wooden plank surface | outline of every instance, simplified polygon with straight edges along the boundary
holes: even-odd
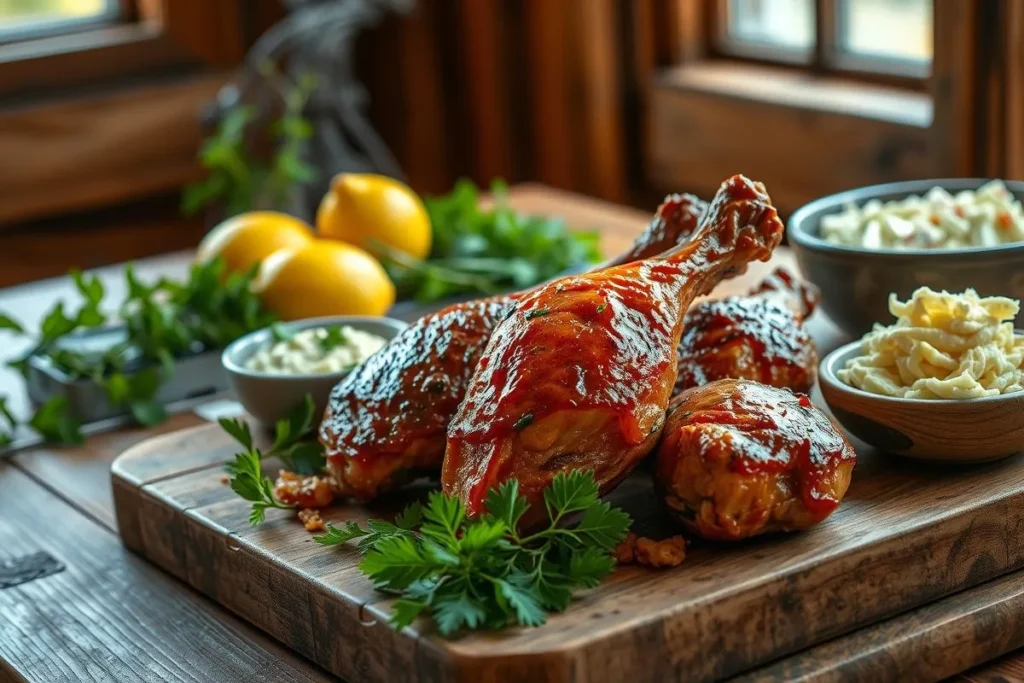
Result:
[[[240,681],[263,680],[303,682],[326,681],[331,678],[264,635],[126,551],[114,535],[78,513],[58,497],[40,487],[10,465],[0,464],[0,562],[45,550],[67,567],[64,571],[0,591],[0,680],[61,682],[98,681]]]
[[[16,467],[0,466],[0,487],[8,480],[14,480],[20,496],[38,499],[38,493],[28,496],[29,489],[42,490],[38,483],[26,479],[25,472],[52,487],[53,494],[42,492],[49,510],[57,513],[46,517],[50,523],[59,518],[60,523],[76,529],[101,528],[84,526],[85,517],[53,499],[70,499],[108,525],[114,517],[107,481],[107,468],[119,449],[152,433],[145,430],[137,430],[129,435],[117,434],[106,439],[92,438],[85,448],[39,450],[18,456]],[[832,641],[820,647],[835,647],[840,643],[849,643],[844,657],[880,673],[902,671],[894,662],[919,662],[920,658],[892,660],[896,654],[910,656],[917,652],[947,660],[956,647],[933,653],[929,648],[915,649],[914,644],[926,644],[935,633],[949,635],[956,624],[978,629],[979,636],[989,637],[994,632],[986,630],[987,618],[1006,605],[1013,605],[1020,588],[1018,575],[1009,575],[929,606],[930,614],[921,613],[919,622],[907,622],[912,636],[907,651],[892,651],[871,640],[871,628]],[[634,236],[647,219],[647,214],[536,186],[525,186],[512,189],[513,202],[524,211],[541,211],[565,215],[572,225],[595,227],[602,231],[603,245],[607,254]],[[120,551],[111,537],[109,543],[102,540],[108,536],[82,532],[76,539],[67,541],[66,546],[84,544],[90,547],[84,552],[110,555],[109,573],[127,576],[120,589],[127,594],[138,581],[149,582],[153,578],[139,579],[138,572],[159,578],[159,591],[175,601],[197,602],[201,613],[220,623],[227,623],[229,632],[237,632],[240,643],[231,643],[232,651],[249,647],[254,643],[269,642],[269,647],[257,649],[276,652],[274,643],[251,635],[252,630],[205,601],[196,599],[195,594],[180,584],[142,567],[129,556]],[[0,291],[0,310],[12,310],[31,325],[37,324],[39,314],[57,298],[71,298],[72,288],[67,278]],[[209,505],[224,489],[218,478],[205,494],[197,491],[196,503],[210,508],[207,513],[218,521],[218,529],[204,525],[191,541],[201,550],[205,544],[225,543],[219,531],[227,527],[219,525],[236,523],[245,532],[242,516],[246,512],[232,501],[216,506]],[[1021,657],[1012,655],[987,667],[973,668],[961,680],[995,680],[992,676],[1004,676],[1004,680],[1017,680],[1013,675],[1014,667],[1020,670]],[[822,675],[816,677],[806,672],[829,672],[820,655],[829,651],[814,649],[791,658],[789,672],[802,671],[803,680],[836,680]],[[93,655],[92,680],[113,680],[118,669],[104,664],[128,656],[120,649],[114,655],[104,649],[113,647],[113,643],[99,643]],[[188,255],[180,254],[141,262],[139,272],[151,275],[177,275],[187,266]],[[20,681],[24,671],[20,666],[20,653],[12,651],[11,639],[6,636],[0,637],[0,660],[0,681],[12,676]],[[321,596],[320,603],[313,603],[318,625],[324,625],[342,641],[347,634],[343,627],[345,612],[331,609]],[[181,495],[171,489],[168,477],[181,466],[189,470],[192,477],[203,477],[204,462],[186,463],[180,454],[183,449],[174,447],[160,477],[170,493]],[[33,680],[45,680],[45,672],[60,670],[66,650],[55,643],[51,651],[39,652],[38,674],[28,676]],[[66,604],[48,606],[49,616],[55,622],[72,620],[79,601],[88,597],[88,590],[81,594],[66,596]],[[243,662],[238,668],[227,666],[216,669],[221,681],[261,679]],[[356,615],[363,621],[372,621],[387,603],[371,602],[372,592],[368,593],[362,589],[351,596],[367,598]],[[199,677],[205,663],[186,647],[175,655],[182,661],[199,663],[190,665],[182,664],[187,670],[180,678]],[[6,511],[10,503],[0,496],[0,524],[13,525],[21,536],[26,536],[35,518],[14,523]],[[109,629],[104,623],[106,611],[117,611],[117,605],[113,603],[87,618],[80,617],[79,628]],[[336,554],[312,553],[303,561],[317,566],[330,564],[343,573],[347,570]],[[351,680],[362,680],[361,672],[369,671],[366,659],[357,652],[343,650],[336,656],[346,655],[356,674]],[[943,640],[968,648],[977,662],[1000,653],[964,640]],[[224,589],[223,583],[218,587],[215,573],[194,572],[194,579],[204,581],[207,593]],[[303,540],[309,545],[308,536],[297,534],[292,520],[281,520],[277,533]],[[16,379],[0,370],[0,392],[21,391]],[[187,611],[174,613],[181,621],[181,629],[195,628],[203,621]],[[0,332],[0,356],[6,358],[21,350]],[[252,589],[257,590],[260,581],[267,586],[280,578],[265,573],[253,578]],[[196,434],[165,438],[216,439],[212,431],[200,429]],[[200,423],[199,418],[183,415],[175,418],[174,427]],[[105,278],[117,293],[117,272],[113,269],[104,269]],[[997,637],[998,648],[1021,646],[1011,637]],[[318,658],[333,669],[343,664],[323,652]],[[899,623],[899,619],[911,619],[919,610],[882,623],[878,628]],[[229,537],[234,555],[242,551],[241,538]],[[1001,623],[1012,635],[1019,626],[1011,619]],[[942,662],[932,662],[931,667],[921,669],[937,675]],[[139,646],[145,646],[153,636],[149,633],[138,636]],[[52,627],[52,623],[28,622],[31,629]],[[148,661],[147,651],[133,651],[138,661]],[[898,680],[892,675],[880,675],[876,680]],[[371,514],[386,514],[387,510],[373,508]],[[0,545],[0,562],[8,550]],[[65,675],[62,680],[76,680],[76,674]],[[1020,609],[1010,615],[1019,620]],[[24,412],[25,404],[19,399],[19,409]],[[220,441],[220,448],[230,448],[226,442]],[[969,619],[962,616],[964,609],[968,609]],[[948,613],[937,608],[944,605],[948,607]],[[189,480],[183,478],[179,485],[187,485]],[[254,653],[253,661],[264,662]],[[905,680],[926,680],[919,676]],[[196,517],[195,511],[184,513]],[[978,604],[986,607],[979,612]]]
[[[389,643],[388,656],[370,657],[369,680],[475,680],[612,681],[709,680],[733,675],[994,578],[1024,565],[1024,540],[1017,539],[1024,520],[1024,456],[976,468],[924,467],[858,445],[861,458],[846,502],[828,522],[806,533],[725,546],[697,542],[681,570],[663,573],[624,567],[601,587],[539,629],[511,629],[499,636],[473,635],[454,641],[440,640],[423,621],[399,637],[379,626],[389,607],[357,571],[355,555],[343,551],[326,560],[288,513],[271,514],[266,525],[253,529],[246,522],[246,506],[224,486],[218,466],[170,477],[165,467],[150,475],[150,459],[168,460],[160,444],[145,443],[126,454],[115,464],[118,511],[126,544],[343,677],[354,675],[348,658],[334,655],[339,643],[311,624],[301,604],[334,609],[350,637],[376,644]],[[640,472],[610,496],[632,512],[641,532],[668,533],[646,475]],[[927,618],[917,628],[919,640],[876,633],[890,653],[906,652],[935,637],[962,638],[975,622],[966,614],[956,623],[942,626]],[[283,602],[275,609],[252,605],[250,595],[279,586],[297,603]],[[239,593],[234,582],[221,576],[234,559],[238,575],[262,576],[260,587]],[[826,320],[816,317],[811,328],[823,351],[842,339]],[[1011,638],[961,651],[967,661],[1020,644]],[[381,515],[380,508],[343,507],[329,511],[331,521]],[[853,648],[840,674],[879,666],[878,659],[861,659]],[[199,445],[216,436],[215,426],[194,431],[189,443]],[[1017,599],[1004,585],[987,598],[990,603]],[[744,276],[748,281],[762,276],[774,264],[757,264]],[[812,658],[787,665],[817,672],[821,660]],[[378,619],[365,629],[356,628],[369,613]],[[839,653],[825,650],[815,656],[831,662]],[[205,460],[202,453],[188,453],[187,458]]]
[[[162,443],[143,443],[115,463],[115,480],[134,483],[117,487],[119,520],[126,544],[341,676],[355,676],[350,657],[337,654],[355,642],[388,647],[372,651],[361,645],[367,680],[471,680],[614,681],[707,680],[729,675],[1000,575],[1024,564],[1024,548],[1017,538],[1024,516],[1024,457],[972,469],[944,468],[929,470],[866,450],[843,508],[824,525],[807,533],[729,546],[696,543],[683,568],[665,574],[628,566],[540,629],[510,629],[501,636],[473,635],[453,642],[436,639],[428,624],[420,623],[400,636],[380,625],[389,605],[357,571],[355,553],[317,548],[289,513],[274,511],[262,527],[247,526],[247,507],[223,485],[221,468],[194,469],[201,453],[187,451],[190,473],[169,476]],[[912,680],[928,680],[931,673],[946,675],[1022,644],[1021,604],[1024,579],[1017,576],[828,644],[761,672],[755,680],[910,680],[893,674],[916,673]],[[637,474],[611,496],[614,501],[630,509],[642,532],[666,533],[645,474]],[[391,510],[375,506],[335,508],[326,515],[333,521],[387,515]],[[347,634],[343,642],[325,633],[302,606],[316,604],[315,614],[335,610],[331,622]],[[213,426],[193,430],[188,443],[197,446],[220,437]],[[266,592],[281,595],[272,607],[252,599]],[[922,654],[929,654],[930,669],[919,669]],[[251,577],[241,589],[237,577]]]

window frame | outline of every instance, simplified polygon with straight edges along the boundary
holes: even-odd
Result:
[[[39,188],[68,187],[81,182],[82,168],[60,162],[62,148],[84,151],[78,162],[87,166],[92,153],[105,170],[88,178],[93,189],[54,197],[52,201],[41,201],[43,191],[26,193],[18,174],[0,172],[0,233],[15,223],[63,213],[94,209],[162,192],[173,192],[200,174],[196,154],[204,133],[199,123],[201,109],[230,77],[229,67],[238,65],[256,36],[284,14],[278,0],[119,0],[122,9],[120,22],[68,33],[0,44],[0,131],[26,131],[38,149],[31,175]],[[159,157],[148,162],[142,154],[126,154],[122,165],[104,163],[102,148],[116,155],[147,140],[161,141]],[[33,116],[56,127],[51,135],[41,135],[32,126]],[[158,112],[160,98],[174,95],[175,113]],[[165,170],[157,173],[152,164],[161,164]],[[118,126],[108,123],[116,117]]]
[[[745,172],[767,183],[782,212],[791,211],[810,199],[857,186],[922,177],[1012,177],[1006,170],[1022,166],[993,152],[1024,139],[1024,121],[1013,121],[1013,112],[1024,110],[1024,88],[1016,88],[1000,70],[999,49],[1011,56],[1020,53],[1018,36],[1024,35],[1024,11],[1007,0],[979,3],[933,2],[934,52],[930,77],[923,80],[864,78],[855,73],[822,71],[726,56],[715,48],[712,13],[718,0],[641,0],[653,18],[636,42],[645,48],[638,51],[638,79],[645,84],[641,127],[635,135],[643,143],[642,164],[648,184],[658,191],[714,192],[712,171]],[[731,63],[745,66],[746,79],[714,79],[715,73]],[[798,80],[803,97],[789,97],[786,81]],[[895,111],[917,111],[926,106],[926,116],[890,116]],[[775,72],[785,76],[770,83],[765,79]],[[722,127],[744,132],[723,136]],[[884,106],[863,108],[865,102]]]
[[[709,57],[737,59],[765,65],[787,66],[823,75],[828,74],[874,84],[905,88],[920,91],[926,90],[931,65],[924,65],[908,60],[855,54],[840,48],[841,20],[843,13],[839,5],[849,0],[813,0],[815,45],[807,50],[796,50],[765,44],[736,40],[730,35],[728,27],[729,0],[696,0],[707,4],[706,9]]]

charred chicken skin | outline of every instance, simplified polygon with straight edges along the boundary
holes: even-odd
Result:
[[[744,270],[751,260],[767,260],[781,239],[783,227],[762,185],[736,175],[723,184],[705,213],[692,240],[664,257],[629,264],[586,275],[558,279],[520,298],[494,331],[449,431],[441,483],[446,493],[458,495],[472,514],[481,510],[489,488],[515,477],[533,512],[544,514],[539,497],[557,472],[579,468],[591,469],[604,492],[614,486],[653,448],[659,437],[676,375],[676,354],[686,308],[695,297],[707,292],[728,274]]]
[[[329,467],[341,493],[367,502],[416,473],[440,471],[444,455],[446,434],[482,352],[495,327],[522,294],[514,294],[454,305],[419,319],[360,366],[354,369],[334,388],[319,433],[328,457]],[[627,252],[612,262],[612,266],[663,253],[690,237],[707,205],[692,195],[669,195],[648,228]]]
[[[705,538],[735,540],[773,531],[806,529],[825,520],[838,506],[849,486],[856,457],[853,447],[826,415],[812,405],[807,396],[745,380],[726,379],[688,390],[672,401],[662,440],[657,449],[655,483],[671,514],[692,532]]]
[[[688,311],[678,352],[678,372],[676,392],[724,378],[751,379],[768,385],[805,393],[814,385],[818,360],[814,345],[803,323],[813,312],[819,300],[818,288],[798,280],[781,267],[746,295],[699,303]]]

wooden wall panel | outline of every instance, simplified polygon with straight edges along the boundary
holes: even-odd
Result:
[[[617,3],[613,0],[576,0],[577,22],[579,29],[579,78],[582,90],[579,102],[580,118],[585,127],[584,149],[588,152],[580,157],[586,164],[586,189],[591,194],[619,202],[627,202],[627,190],[625,180],[625,140],[622,80],[622,68],[627,55],[619,32],[620,24]]]
[[[627,152],[630,148],[631,122],[625,88],[625,72],[632,68],[633,55],[623,18],[631,12],[626,0],[420,0],[409,17],[393,17],[367,37],[360,51],[360,74],[372,94],[373,121],[402,164],[413,187],[424,192],[445,191],[456,177],[467,176],[484,186],[497,176],[513,182],[529,179],[618,201],[630,200]],[[382,65],[398,53],[402,62],[397,75]]]
[[[46,106],[17,109],[0,113],[0,184],[6,201],[0,203],[0,231],[16,220],[119,203],[130,197],[162,192],[199,178],[201,174],[195,155],[204,135],[200,122],[199,104],[213,98],[227,79],[227,74],[214,74]]]
[[[823,112],[811,112],[768,103],[746,102],[738,108],[735,101],[718,95],[666,88],[656,88],[652,98],[650,165],[651,178],[661,188],[680,188],[710,197],[723,178],[741,172],[766,184],[776,205],[785,213],[826,193],[889,180],[934,177],[928,150],[929,137],[927,129],[910,130],[898,124]]]
[[[462,92],[467,104],[466,111],[469,135],[469,162],[472,176],[482,183],[497,177],[508,179],[514,176],[512,150],[514,142],[510,99],[512,86],[506,56],[507,22],[503,4],[496,1],[458,0],[458,18],[461,25],[470,29],[459,31],[464,57],[466,75]]]
[[[935,2],[933,17],[936,50],[933,61],[931,91],[934,103],[934,119],[932,127],[932,148],[938,175],[945,176],[972,175],[978,165],[977,105],[977,90],[978,8],[987,3],[949,2]]]
[[[411,184],[422,192],[437,193],[448,191],[451,184],[449,133],[445,125],[455,113],[453,93],[447,90],[443,72],[442,41],[443,18],[441,14],[445,0],[418,0],[414,13],[400,24],[401,35],[400,52],[402,97],[397,114],[404,123],[404,149],[399,150],[399,159]],[[389,59],[383,55],[378,58]]]
[[[576,182],[572,143],[576,123],[572,119],[571,101],[573,86],[568,39],[572,22],[571,3],[546,0],[524,0],[524,29],[523,58],[527,66],[529,96],[531,104],[531,134],[529,138],[532,159],[531,172],[536,180],[561,188],[575,188]]]
[[[1005,176],[1017,179],[1024,178],[1024,4],[1016,0],[1004,0],[1008,10],[1005,22],[1007,32],[1006,49],[1007,66],[1005,79],[1006,87],[1005,117],[1008,124],[1005,143],[1006,155]]]

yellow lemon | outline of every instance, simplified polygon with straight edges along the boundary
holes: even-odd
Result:
[[[359,246],[378,256],[382,256],[379,244],[419,259],[424,259],[429,255],[431,244],[431,225],[425,206],[417,194],[403,183],[383,175],[340,173],[333,178],[328,192],[322,200],[318,209],[316,224],[320,236],[343,241]]]
[[[205,236],[198,247],[196,259],[202,264],[221,256],[226,263],[226,273],[245,271],[271,254],[283,248],[298,247],[309,243],[313,238],[312,229],[300,219],[282,213],[267,211],[256,211],[239,214],[223,221]]]
[[[264,260],[252,288],[261,298],[268,309],[284,320],[336,315],[382,315],[394,304],[395,288],[380,263],[364,250],[349,244],[328,240],[314,240],[299,247],[282,249],[272,254]]]

